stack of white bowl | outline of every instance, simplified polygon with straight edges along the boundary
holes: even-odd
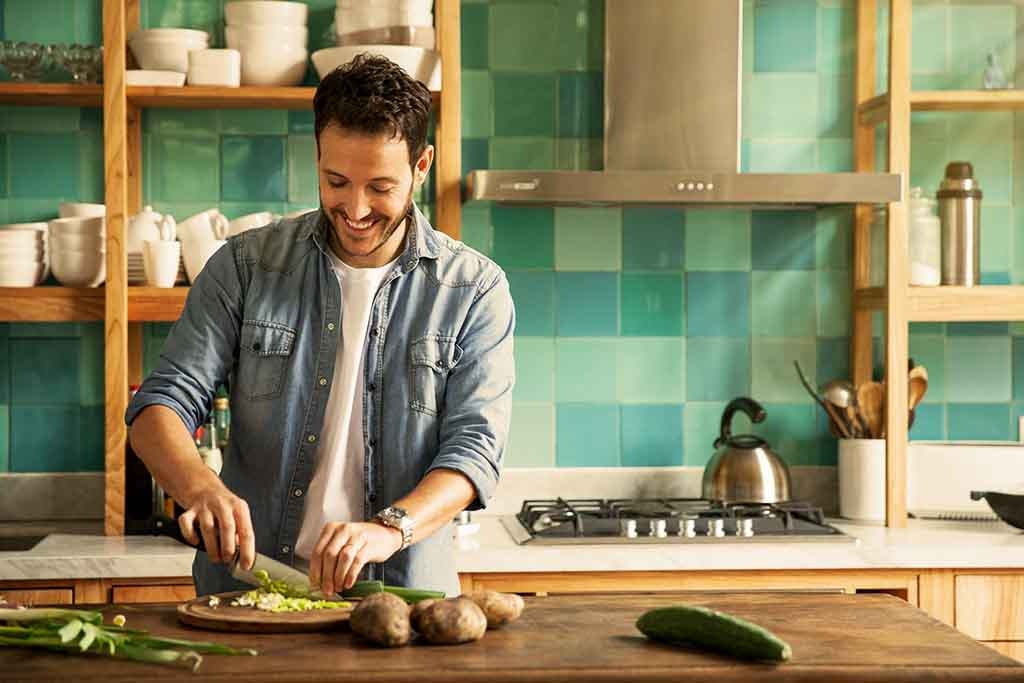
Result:
[[[259,86],[293,86],[302,83],[307,67],[308,30],[306,25],[309,7],[304,3],[268,0],[244,0],[225,4],[225,37],[227,47],[241,52],[241,84]]]
[[[78,215],[51,220],[48,225],[51,267],[54,276],[61,284],[71,287],[95,287],[105,282],[106,268],[106,249],[105,216],[82,216]]]
[[[21,223],[0,226],[0,287],[32,287],[43,281],[48,273],[47,223]]]
[[[129,37],[129,45],[133,54],[142,70],[168,71],[186,74],[189,66],[188,53],[192,50],[206,49],[209,45],[209,34],[204,31],[180,28],[154,28],[135,32]]]
[[[408,45],[433,50],[436,45],[432,8],[434,0],[336,0],[335,23],[336,46],[363,45]]]

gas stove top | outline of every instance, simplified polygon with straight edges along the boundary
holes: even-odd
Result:
[[[699,499],[674,498],[668,499],[557,499],[547,500],[526,500],[518,514],[502,517],[502,523],[518,544],[607,544],[684,543],[782,541],[825,541],[856,542],[855,538],[826,523],[821,509],[805,503],[793,501],[775,504],[725,504]]]

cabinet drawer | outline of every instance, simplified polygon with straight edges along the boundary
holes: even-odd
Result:
[[[177,585],[128,586],[113,586],[112,591],[112,602],[121,604],[128,603],[147,603],[180,602],[190,600],[196,597],[195,589],[193,584],[179,584]]]
[[[0,595],[4,596],[7,601],[27,606],[40,605],[73,605],[73,591],[69,588],[62,588],[40,589],[0,589]]]
[[[960,575],[955,577],[956,609],[956,628],[977,640],[1001,640],[1005,641],[1024,640],[1024,574],[1009,574],[1005,575]]]
[[[984,642],[983,644],[992,648],[1004,655],[1021,662],[1024,662],[1024,642],[1016,641],[1001,641],[999,642]]]

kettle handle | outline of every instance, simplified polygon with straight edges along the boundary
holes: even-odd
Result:
[[[751,398],[745,397],[740,397],[732,400],[726,407],[721,418],[720,431],[719,437],[714,441],[714,448],[718,448],[727,442],[731,437],[731,422],[734,415],[737,411],[741,411],[747,414],[753,423],[760,423],[766,418],[766,412],[762,406]]]

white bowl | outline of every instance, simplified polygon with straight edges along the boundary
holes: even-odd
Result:
[[[45,242],[40,231],[29,229],[5,229],[0,231],[0,248],[13,248],[17,247],[39,249],[45,248]]]
[[[56,236],[64,234],[75,233],[90,235],[105,235],[105,217],[94,217],[72,216],[68,217],[55,219],[48,222],[49,233],[51,241]]]
[[[223,246],[227,244],[227,240],[214,240],[202,239],[182,243],[182,257],[189,282],[193,284],[211,256]]]
[[[29,261],[25,262],[12,263],[7,261],[0,261],[0,287],[34,287],[45,279],[47,272],[47,267],[45,263],[33,262]]]
[[[421,9],[424,11],[432,11],[434,3],[433,0],[335,0],[336,9],[347,9],[363,7],[399,7],[403,8],[410,7]]]
[[[71,287],[96,287],[105,280],[106,270],[106,253],[94,251],[62,250],[55,250],[51,255],[51,266],[54,277],[63,285]]]
[[[126,84],[132,86],[180,87],[185,83],[185,74],[176,71],[136,69],[136,70],[126,70]]]
[[[6,261],[25,262],[35,261],[36,262],[46,262],[48,255],[48,250],[41,246],[20,247],[8,247],[0,246],[0,260]]]
[[[188,84],[202,86],[238,87],[241,79],[241,55],[238,50],[230,49],[195,50],[189,53]]]
[[[303,26],[281,26],[252,24],[239,26],[226,26],[225,31],[225,41],[228,48],[239,49],[246,48],[254,45],[258,47],[274,47],[287,49],[297,47],[306,48],[308,44],[308,29]]]
[[[383,56],[396,63],[414,78],[424,83],[432,91],[439,91],[441,87],[440,57],[436,51],[410,46],[384,45],[363,45],[328,48],[316,51],[312,55],[312,60],[318,74],[321,79],[328,73],[352,60],[357,54],[366,53]]]
[[[305,3],[267,0],[251,0],[225,3],[224,8],[225,21],[228,26],[246,24],[270,24],[294,26],[303,26],[307,24],[308,12],[308,7]]]
[[[349,46],[374,44],[385,45],[404,45],[420,47],[430,50],[436,49],[436,33],[433,26],[394,26],[388,27],[343,33],[336,33],[335,37],[337,46]]]
[[[209,42],[209,33],[205,31],[193,29],[164,27],[159,27],[140,30],[134,32],[128,36],[128,41],[157,39],[164,40],[172,40],[192,43],[203,42]]]
[[[27,223],[16,223],[0,225],[0,231],[13,230],[34,230],[40,233],[43,239],[45,240],[48,233],[48,222],[29,222]]]
[[[228,237],[234,236],[255,228],[262,227],[272,222],[278,218],[277,214],[267,211],[247,214],[229,221]]]
[[[59,205],[58,212],[59,218],[76,217],[90,217],[105,216],[105,204],[73,202],[63,202]]]
[[[337,8],[335,12],[335,33],[343,33],[395,26],[407,25],[412,26],[426,26],[434,24],[433,13],[427,8],[420,6],[361,6],[353,8]]]
[[[208,42],[191,42],[174,39],[138,39],[129,41],[129,45],[140,67],[144,70],[151,70],[174,71],[181,73],[186,73],[188,68],[188,51],[208,48]]]
[[[241,81],[242,85],[267,86],[293,86],[301,83],[306,72],[308,61],[308,53],[305,49],[285,50],[274,47],[251,47],[242,50]]]
[[[51,249],[55,251],[74,250],[97,251],[106,251],[106,239],[105,235],[95,235],[76,233],[57,233],[52,237]]]

